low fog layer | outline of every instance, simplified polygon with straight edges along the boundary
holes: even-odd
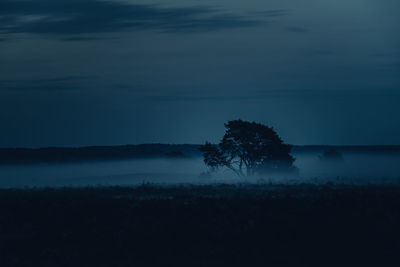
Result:
[[[328,162],[320,160],[319,153],[294,153],[296,159],[295,163],[300,173],[296,176],[273,174],[258,175],[251,178],[239,178],[233,173],[229,171],[220,171],[211,175],[206,175],[207,169],[200,158],[176,159],[151,159],[97,162],[54,164],[12,165],[0,166],[0,188],[43,187],[117,185],[126,186],[147,183],[167,184],[176,183],[213,183],[217,182],[228,183],[244,182],[289,183],[325,183],[329,182],[349,184],[367,184],[400,183],[400,155],[396,154],[352,153],[344,153],[342,162]]]

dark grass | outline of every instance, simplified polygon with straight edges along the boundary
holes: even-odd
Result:
[[[400,186],[375,186],[249,185],[172,186],[168,187],[144,185],[134,188],[121,187],[12,190],[0,190],[0,266],[210,266],[347,266],[400,266]]]

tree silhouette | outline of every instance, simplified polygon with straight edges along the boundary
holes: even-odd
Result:
[[[219,144],[215,145],[207,142],[198,149],[203,152],[204,162],[208,166],[214,171],[220,168],[225,167],[233,171],[240,177],[250,176],[258,172],[275,171],[293,171],[298,170],[293,165],[294,159],[290,154],[291,146],[284,143],[273,128],[258,123],[239,120],[233,120],[225,123],[226,132]]]

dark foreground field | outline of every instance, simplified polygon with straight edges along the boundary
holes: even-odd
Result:
[[[161,187],[145,185],[134,188],[39,189],[35,190],[0,190],[0,266],[204,266],[276,266],[282,264],[293,266],[365,265],[388,266],[400,266],[400,186],[325,186],[299,185],[293,186],[249,185],[226,185]]]

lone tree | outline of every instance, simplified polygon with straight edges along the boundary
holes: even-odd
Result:
[[[258,172],[277,171],[294,171],[298,169],[292,165],[295,159],[290,155],[291,146],[284,143],[273,128],[258,123],[239,120],[233,120],[225,124],[226,131],[224,136],[218,145],[207,142],[198,149],[203,152],[204,162],[208,166],[214,171],[220,168],[226,167],[234,172],[241,177],[250,176]]]

